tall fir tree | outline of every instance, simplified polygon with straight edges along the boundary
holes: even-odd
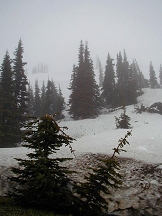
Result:
[[[46,89],[44,81],[43,81],[41,89],[41,107],[40,116],[45,116],[46,114],[45,107],[45,103]]]
[[[69,113],[73,115],[73,118],[77,119],[82,118],[82,119],[87,118],[95,117],[98,113],[98,109],[100,104],[100,99],[98,85],[96,84],[94,71],[93,67],[93,63],[90,57],[90,54],[87,41],[84,48],[82,41],[81,41],[79,50],[78,61],[78,66],[74,68],[73,69],[73,79],[75,78],[75,81],[71,80],[71,84],[70,88],[72,92],[71,93],[69,102],[70,108]]]
[[[47,81],[45,96],[45,101],[44,105],[45,105],[44,110],[46,113],[47,114],[55,114],[53,113],[52,113],[51,106],[52,100],[51,102],[52,89],[51,91],[52,84],[50,80]]]
[[[39,117],[40,115],[41,109],[41,105],[40,90],[38,80],[35,81],[35,85],[34,100],[34,106],[33,107],[34,111],[34,115],[35,117]]]
[[[131,101],[134,97],[133,93],[135,93],[132,88],[133,88],[132,77],[133,79],[132,75],[133,75],[131,70],[130,69],[129,63],[127,57],[125,50],[124,49],[123,65],[123,80],[124,84],[123,82],[124,99],[124,104],[128,105],[133,103],[131,102],[133,101]]]
[[[41,107],[42,113],[56,114],[57,112],[56,118],[57,120],[61,118],[62,118],[62,112],[64,108],[64,98],[62,96],[61,90],[59,87],[59,92],[57,89],[54,82],[49,80],[48,79],[47,85],[45,90],[44,101],[43,103],[43,97],[42,99],[42,106],[43,104],[45,105]],[[41,95],[43,96],[43,94]]]
[[[142,88],[146,88],[147,87],[145,79],[143,74],[139,67],[139,66],[136,60],[134,58],[132,65],[132,71],[133,69],[135,76],[134,74],[136,82],[138,90],[139,90],[140,94],[142,94]]]
[[[103,84],[102,91],[103,89],[102,95],[105,101],[105,104],[109,106],[109,107],[113,107],[114,106],[115,94],[114,96],[115,92],[115,76],[113,60],[110,56],[109,52],[108,54],[106,63],[104,79]]]
[[[150,80],[149,78],[150,88],[152,88],[153,89],[158,87],[157,78],[156,79],[156,74],[153,67],[152,63],[150,60],[149,72]]]
[[[115,106],[120,106],[124,104],[125,103],[124,98],[124,92],[123,88],[124,82],[123,67],[122,60],[123,62],[121,52],[118,53],[120,54],[117,54],[116,72],[116,76],[117,80],[115,92],[116,97],[115,99],[116,103],[115,101]]]
[[[100,61],[98,57],[98,61],[99,73],[99,87],[102,88],[103,86],[104,76],[102,66]]]
[[[141,79],[141,83],[139,79],[140,75],[140,71],[138,66],[137,68],[138,64],[136,64],[136,60],[135,62],[134,58],[132,64],[130,64],[130,76],[132,80],[133,82],[134,80],[134,85],[136,86],[136,90],[137,88],[141,93],[142,89],[142,81]]]
[[[27,93],[28,91],[28,116],[34,116],[34,94],[33,89],[30,83],[30,81],[28,87]]]
[[[120,51],[118,55],[117,53],[117,57],[116,70],[117,83],[119,87],[123,86],[124,81],[123,66],[123,61],[122,56]]]
[[[53,80],[51,80],[51,111],[52,113],[50,114],[59,112],[58,107],[58,91],[55,84]],[[60,111],[61,113],[61,110]]]
[[[21,135],[20,127],[17,109],[16,99],[14,95],[15,88],[13,80],[13,74],[12,70],[10,57],[8,52],[7,51],[1,67],[0,86],[0,147],[11,147],[15,146],[19,141],[20,143]]]
[[[59,119],[64,118],[63,114],[62,116],[62,111],[63,111],[65,107],[65,103],[63,95],[59,84],[58,94],[57,99],[58,97],[57,102],[57,111],[58,109],[56,117]]]
[[[130,67],[125,50],[124,51],[124,55],[123,59],[122,56],[120,52],[119,53],[117,56],[116,75],[117,75],[116,94],[116,106],[120,106],[133,104],[136,103],[137,95],[137,88],[136,81],[135,72],[132,67]]]
[[[23,53],[24,51],[21,39],[20,39],[18,43],[18,47],[15,50],[14,54],[15,58],[13,60],[13,70],[14,74],[15,92],[15,97],[17,100],[17,108],[19,112],[19,119],[23,124],[24,118],[24,117],[27,113],[27,104],[28,98],[27,87],[28,83],[27,78],[25,74],[24,66],[28,63],[24,62],[23,61]]]
[[[162,87],[162,67],[160,63],[159,75],[160,85],[161,89]]]
[[[72,92],[71,93],[69,97],[69,106],[70,104],[69,114],[72,114],[75,119],[75,114],[78,108],[77,109],[78,105],[76,102],[77,98],[77,78],[78,68],[74,63],[73,68],[73,69],[70,82],[69,87],[68,89]]]

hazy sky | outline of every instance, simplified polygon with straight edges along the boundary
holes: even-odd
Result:
[[[49,65],[49,74],[52,74],[54,81],[70,79],[73,64],[78,62],[78,51],[80,40],[88,41],[91,56],[95,67],[97,55],[98,56],[104,69],[108,51],[111,57],[115,59],[115,64],[117,52],[125,50],[130,64],[135,57],[142,71],[147,79],[149,76],[149,64],[151,60],[158,78],[160,64],[162,64],[162,0],[0,0],[0,27],[1,31],[0,36],[0,64],[1,64],[6,51],[9,51],[11,58],[21,36],[24,48],[24,59],[27,63],[28,72],[31,73],[33,67],[40,63]]]

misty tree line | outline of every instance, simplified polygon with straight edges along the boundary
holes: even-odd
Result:
[[[36,68],[36,65],[32,70],[32,74],[39,73],[48,73],[48,65],[46,64],[41,63],[43,64],[38,64]]]
[[[120,51],[117,55],[116,68],[109,53],[108,54],[104,73],[100,61],[99,62],[99,86],[96,81],[93,64],[87,42],[86,41],[85,46],[81,40],[79,47],[78,62],[77,66],[74,64],[69,87],[71,92],[68,103],[68,110],[70,115],[75,119],[93,118],[97,116],[101,107],[117,107],[125,105],[135,104],[137,101],[137,96],[142,94],[142,88],[147,87],[156,88],[162,85],[162,68],[160,65],[160,71],[159,75],[160,81],[160,85],[158,84],[155,72],[151,61],[149,70],[150,76],[149,80],[145,79],[140,69],[136,60],[129,64],[125,50],[123,57]],[[64,99],[60,87],[57,89],[53,80],[48,80],[46,85],[43,83],[40,89],[37,79],[35,82],[34,90],[28,81],[26,76],[24,67],[27,63],[23,61],[23,55],[24,49],[23,49],[21,38],[14,53],[14,59],[10,59],[10,56],[7,50],[1,66],[0,85],[0,147],[6,147],[12,145],[21,141],[22,128],[26,120],[26,117],[31,116],[36,117],[58,113],[56,118],[59,119],[63,117],[62,112],[65,107]]]
[[[74,64],[69,88],[71,92],[69,99],[69,112],[74,119],[92,118],[98,115],[100,107],[104,107],[113,108],[137,103],[137,97],[142,94],[142,88],[150,87],[153,88],[158,88],[159,86],[153,66],[151,62],[150,63],[149,72],[150,76],[149,80],[145,79],[142,73],[136,60],[135,60],[130,64],[128,61],[125,49],[123,57],[120,51],[117,55],[116,71],[114,67],[116,65],[113,63],[113,59],[108,52],[108,54],[104,73],[99,59],[99,84],[98,86],[95,80],[95,76],[92,59],[90,57],[90,52],[88,47],[88,43],[86,42],[84,47],[82,40],[79,47],[78,62],[77,66]],[[162,84],[162,69],[160,65],[160,84]]]
[[[61,88],[57,89],[53,81],[54,80],[48,80],[46,87],[43,81],[43,84],[41,90],[39,89],[38,80],[35,81],[35,89],[34,94],[31,86],[28,82],[25,72],[24,66],[26,65],[26,62],[23,62],[23,53],[24,51],[21,38],[18,43],[18,46],[15,50],[14,55],[14,59],[10,59],[10,56],[7,50],[1,66],[0,83],[0,147],[9,147],[17,145],[17,143],[21,142],[22,134],[22,129],[27,120],[27,117],[30,116],[37,117],[46,115],[48,113],[50,114],[57,113],[57,119],[61,119],[62,115],[61,113],[64,107],[64,98],[62,97]]]
[[[35,87],[34,92],[32,87],[29,82],[28,89],[29,98],[28,103],[28,116],[38,117],[40,116],[44,116],[48,113],[52,114],[57,113],[56,118],[56,120],[63,118],[62,112],[65,104],[64,101],[60,87],[57,89],[53,80],[48,80],[46,86],[43,80],[41,90],[39,86],[38,80],[36,80],[35,83]]]

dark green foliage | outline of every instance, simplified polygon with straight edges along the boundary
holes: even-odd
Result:
[[[45,117],[37,118],[32,117],[26,127],[26,133],[24,139],[24,146],[32,150],[27,155],[29,159],[17,159],[19,167],[11,167],[14,174],[10,179],[12,186],[9,195],[12,197],[22,205],[47,210],[53,210],[54,212],[70,214],[77,216],[88,216],[92,215],[97,216],[102,215],[103,211],[107,211],[108,204],[101,194],[101,193],[108,194],[111,192],[110,188],[118,188],[121,183],[121,177],[118,172],[120,165],[115,156],[115,154],[121,152],[124,145],[128,143],[127,138],[132,133],[127,131],[127,135],[124,138],[119,140],[118,147],[113,149],[114,151],[112,157],[108,158],[100,159],[96,168],[92,169],[88,176],[85,176],[85,183],[77,183],[69,179],[67,175],[72,172],[64,165],[61,163],[71,159],[69,158],[58,158],[54,155],[61,149],[62,145],[68,146],[73,154],[73,150],[70,143],[73,142],[73,138],[65,134],[64,130],[67,127],[60,128],[53,116],[46,115]]]
[[[96,84],[94,71],[93,67],[93,63],[90,57],[90,53],[88,48],[88,44],[86,42],[85,47],[85,49],[81,40],[79,51],[78,62],[78,66],[74,66],[73,69],[73,73],[71,77],[71,81],[69,89],[71,90],[71,94],[69,99],[69,103],[70,107],[69,112],[73,117],[75,119],[93,118],[94,117],[98,114],[98,109],[100,105],[100,99],[98,85]]]
[[[71,159],[69,158],[58,158],[53,155],[52,154],[58,151],[62,145],[69,146],[72,152],[70,143],[74,140],[70,136],[66,135],[63,130],[66,128],[60,128],[52,116],[47,115],[46,117],[36,118],[31,119],[26,127],[27,132],[24,138],[24,147],[31,149],[31,152],[27,154],[28,159],[15,159],[18,161],[19,167],[12,167],[12,171],[16,175],[10,179],[12,183],[14,182],[18,185],[12,188],[10,192],[10,196],[14,197],[17,201],[26,206],[31,206],[37,208],[46,209],[50,209],[55,211],[67,213],[71,210],[73,195],[68,186],[70,182],[66,175],[69,172],[67,168],[61,165],[62,162]]]
[[[64,216],[62,215],[53,213],[52,211],[39,210],[31,208],[23,207],[14,202],[13,199],[6,197],[0,197],[0,215],[3,216]],[[68,215],[63,215],[66,216]]]
[[[149,78],[150,88],[155,89],[153,88],[158,88],[158,85],[156,75],[153,67],[152,62],[150,62],[149,71],[150,80]]]
[[[46,114],[45,107],[45,99],[46,93],[46,89],[44,81],[43,81],[41,89],[41,112],[40,110],[41,116],[44,116]]]
[[[35,82],[35,88],[34,101],[34,105],[33,103],[34,107],[33,105],[34,115],[35,117],[39,117],[40,116],[41,108],[41,104],[40,91],[38,81],[37,79]]]
[[[103,86],[104,77],[103,72],[102,66],[100,60],[98,59],[99,73],[99,87],[102,88]]]
[[[64,108],[64,99],[59,85],[59,89],[57,89],[54,82],[50,80],[48,80],[47,84],[45,87],[44,80],[40,91],[38,80],[36,80],[35,83],[35,89],[34,94],[31,88],[31,86],[28,90],[29,95],[28,108],[28,112],[29,110],[28,116],[36,116],[34,117],[44,116],[48,113],[52,115],[55,113],[57,113],[56,118],[56,120],[63,118],[62,112]]]
[[[105,72],[103,84],[102,91],[103,89],[102,95],[104,99],[105,103],[105,105],[109,105],[107,106],[112,107],[114,106],[115,94],[115,75],[114,68],[113,59],[111,58],[109,53],[108,52],[108,56],[107,58]]]
[[[77,188],[77,192],[80,196],[80,197],[83,201],[84,204],[82,208],[82,212],[81,215],[85,215],[89,216],[93,215],[94,216],[102,215],[103,211],[107,211],[108,209],[108,204],[101,194],[101,192],[105,194],[110,194],[111,192],[110,188],[118,188],[121,183],[121,177],[119,173],[118,172],[119,168],[119,164],[118,161],[114,160],[114,158],[111,158],[107,159],[100,159],[100,163],[97,168],[93,168],[92,173],[89,173],[89,176],[85,177],[86,182],[84,183],[80,183]]]
[[[34,116],[34,95],[32,86],[31,86],[29,82],[28,88],[28,92],[27,90],[28,94],[28,99],[29,99],[27,104],[28,108],[28,112],[27,110],[28,116]]]
[[[123,106],[123,114],[122,112],[120,116],[118,119],[115,115],[116,126],[117,130],[118,128],[122,128],[126,129],[130,128],[130,123],[129,123],[131,118],[127,115],[126,114],[126,108],[127,107]]]
[[[51,114],[56,113],[57,113],[56,117],[56,121],[57,120],[62,118],[62,112],[64,108],[64,99],[62,95],[62,93],[60,87],[59,88],[59,92],[57,89],[54,82],[49,80],[48,79],[47,85],[45,91],[43,85],[42,87],[42,93],[41,97],[42,103],[41,110],[42,110],[41,112],[44,116],[47,113]],[[43,100],[44,98],[44,102]]]
[[[70,104],[69,114],[72,114],[74,118],[77,118],[77,115],[75,117],[75,113],[77,114],[77,111],[79,108],[78,104],[76,102],[78,97],[77,96],[78,92],[77,79],[77,74],[78,68],[74,63],[73,68],[72,74],[71,76],[70,87],[67,89],[71,90],[71,93],[69,97],[69,106]]]
[[[130,67],[125,51],[124,52],[124,56],[122,60],[122,56],[120,52],[119,53],[117,56],[117,60],[116,71],[117,80],[115,94],[115,99],[116,103],[115,104],[116,106],[120,106],[123,104],[127,105],[134,104],[137,102],[137,95],[138,85],[137,64],[136,66],[134,62]]]
[[[17,108],[19,112],[19,121],[23,123],[25,121],[24,116],[27,115],[27,109],[28,95],[26,87],[28,85],[27,76],[26,78],[24,67],[26,63],[24,62],[23,61],[23,54],[24,50],[23,48],[21,39],[20,38],[18,45],[18,47],[16,48],[14,53],[15,57],[13,60],[13,67],[14,79],[15,91],[14,95],[17,101]]]
[[[120,165],[116,157],[116,154],[120,154],[121,151],[125,151],[126,150],[123,150],[124,145],[129,144],[128,140],[127,142],[128,135],[129,137],[132,133],[128,131],[124,138],[121,138],[117,147],[112,150],[114,151],[112,156],[108,158],[103,158],[98,161],[98,165],[96,168],[92,169],[88,176],[85,177],[85,182],[81,183],[78,185],[76,187],[77,192],[82,201],[83,202],[81,207],[80,208],[80,215],[78,212],[78,215],[87,216],[98,216],[106,214],[108,210],[108,204],[104,197],[103,199],[103,194],[110,194],[111,192],[111,188],[119,188],[122,183],[121,179],[121,175],[119,173]]]
[[[19,114],[17,111],[17,106],[16,102],[17,102],[14,96],[15,87],[14,86],[13,78],[13,74],[11,66],[11,62],[10,57],[8,52],[7,51],[1,67],[0,88],[0,147],[12,147],[16,145],[20,140],[21,139],[21,135],[19,121]]]
[[[140,92],[141,95],[142,93],[142,88],[144,88],[148,87],[147,81],[146,80],[141,70],[140,69],[138,64],[136,60],[133,60],[133,63],[131,65],[131,69],[133,73],[134,76],[132,77],[135,79],[138,91]]]
[[[24,68],[25,63],[22,61],[23,57],[23,49],[21,40],[21,38],[15,51],[14,53],[15,57],[12,62],[13,64],[13,68],[11,67],[11,63],[10,58],[8,53],[6,53],[6,55],[2,64],[1,72],[0,89],[0,95],[1,99],[0,104],[0,135],[1,137],[0,142],[0,146],[3,147],[9,147],[14,146],[19,142],[21,141],[21,133],[20,129],[25,119],[24,117],[27,115],[28,109],[28,93],[26,87],[28,83]]]
[[[62,92],[60,86],[59,87],[58,93],[57,106],[57,111],[56,109],[57,115],[57,119],[61,119],[65,117],[63,115],[62,112],[65,107],[65,104]]]

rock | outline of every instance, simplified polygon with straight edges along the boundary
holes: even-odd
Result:
[[[162,164],[147,164],[141,161],[137,161],[133,159],[125,158],[118,158],[121,165],[120,173],[123,177],[123,183],[120,189],[111,189],[111,195],[104,195],[104,197],[107,201],[109,210],[108,215],[132,216],[136,215],[137,216],[145,215],[146,216],[161,216],[162,214]],[[85,182],[84,176],[90,172],[89,167],[93,168],[97,166],[97,158],[105,158],[109,155],[99,154],[91,154],[87,153],[85,154],[79,154],[72,160],[66,161],[66,165],[72,170],[76,171],[78,173],[69,174],[69,178],[79,182]],[[0,196],[5,196],[9,189],[9,185],[7,179],[12,174],[9,167],[1,166],[0,169]]]

